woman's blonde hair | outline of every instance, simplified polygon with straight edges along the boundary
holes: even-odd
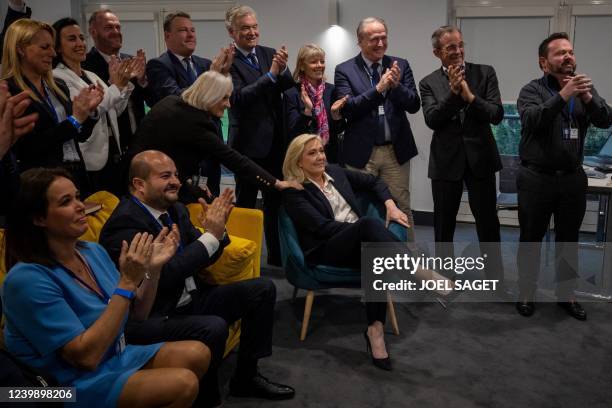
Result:
[[[296,67],[293,74],[293,77],[296,82],[299,82],[304,73],[307,60],[314,56],[320,56],[325,57],[325,52],[322,48],[315,44],[311,43],[302,46],[299,50],[297,56],[296,63]]]
[[[313,134],[302,134],[292,140],[287,150],[282,168],[284,180],[289,181],[296,181],[300,183],[305,183],[306,177],[303,171],[298,164],[305,148],[305,145],[314,139],[318,140],[322,145],[323,143],[319,135]]]
[[[181,94],[181,98],[188,104],[201,110],[207,110],[213,105],[217,103],[233,90],[233,86],[231,78],[223,75],[215,71],[207,71],[198,77],[194,83]]]
[[[2,79],[14,78],[16,85],[22,90],[30,90],[30,88],[26,83],[23,73],[23,65],[19,50],[23,52],[24,48],[30,45],[34,36],[43,29],[51,35],[52,39],[51,47],[54,47],[55,39],[55,30],[49,24],[35,20],[29,19],[20,19],[10,25],[6,32],[3,45],[4,49],[2,60]],[[62,98],[65,102],[68,100],[67,95],[56,85],[51,68],[47,73],[43,75],[43,79],[47,85],[51,87],[55,94]],[[33,93],[29,96],[38,102],[41,100]]]

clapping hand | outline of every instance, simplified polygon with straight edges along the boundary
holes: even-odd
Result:
[[[397,61],[393,61],[393,63],[390,70],[394,73],[391,77],[391,82],[390,87],[393,88],[397,87],[399,85],[401,77],[401,71],[400,69]]]
[[[104,95],[104,90],[99,83],[82,89],[73,99],[73,115],[81,124],[85,121],[91,112],[95,110],[102,100]]]
[[[591,89],[592,91],[592,80],[587,76],[583,74],[577,74],[577,75],[563,79],[561,84],[563,87],[560,92],[560,94],[566,102],[570,97],[575,96],[579,96],[584,103],[589,103],[592,98]]]
[[[215,57],[211,65],[211,69],[220,73],[227,76],[233,63],[234,56],[235,52],[235,44],[231,44],[227,47],[221,48],[219,52]]]
[[[383,74],[381,78],[376,87],[377,92],[381,93],[385,92],[392,87],[396,86],[395,84],[399,83],[399,68],[393,69],[393,66],[391,69],[387,68]]]
[[[285,45],[282,45],[280,49],[274,54],[272,63],[270,68],[270,72],[274,75],[278,75],[284,71],[287,66],[288,58],[288,53]]]
[[[448,68],[449,85],[453,93],[457,95],[461,94],[462,90],[462,81],[464,81],[464,73],[462,67],[459,65],[450,65]]]
[[[28,91],[24,91],[14,96],[10,95],[6,81],[0,81],[0,159],[17,140],[19,137],[32,131],[38,118],[38,114],[34,113],[21,117],[31,102]]]
[[[166,227],[164,227],[153,241],[152,246],[152,254],[150,259],[149,268],[152,273],[158,273],[161,269],[175,254],[180,242],[180,235],[177,224],[173,223],[171,231]]]
[[[225,225],[233,207],[234,207],[233,202],[234,197],[233,190],[226,188],[219,197],[215,198],[209,206],[202,198],[198,199],[203,211],[199,216],[199,220],[202,226],[216,238],[220,241],[222,239],[225,231]]]
[[[277,180],[274,186],[277,190],[281,191],[289,188],[293,188],[299,190],[304,190],[303,185],[295,180],[287,181],[281,180]]]
[[[125,239],[122,243],[119,259],[119,270],[121,275],[120,284],[126,285],[132,291],[136,289],[145,276],[148,268],[153,251],[153,235],[146,233],[137,233],[134,237],[129,245]]]
[[[302,84],[301,87],[300,97],[304,105],[304,115],[308,116],[312,116],[313,103],[312,102],[309,96],[305,86],[306,85]]]
[[[109,66],[109,83],[114,84],[121,90],[127,85],[129,81],[132,77],[132,59],[128,59],[120,61],[114,55],[110,57]]]
[[[338,120],[342,119],[342,116],[341,111],[347,102],[349,97],[350,96],[346,95],[345,96],[339,99],[332,104],[331,109],[331,115],[333,120]]]

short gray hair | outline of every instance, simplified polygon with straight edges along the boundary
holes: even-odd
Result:
[[[432,45],[434,49],[439,49],[441,45],[440,40],[442,36],[448,33],[458,32],[458,33],[462,34],[460,29],[456,26],[447,25],[443,26],[442,26],[435,30],[431,37],[431,39]]]
[[[215,71],[207,71],[198,77],[194,83],[181,94],[183,101],[192,106],[198,109],[206,111],[212,106],[224,98],[227,94],[232,92],[233,86],[231,77],[223,75]]]
[[[239,19],[245,16],[250,15],[256,17],[256,13],[251,7],[244,5],[235,5],[227,10],[225,16],[225,26],[228,31],[233,27],[235,22]]]
[[[378,17],[366,17],[359,22],[356,31],[358,41],[360,41],[364,33],[365,26],[372,23],[379,23],[383,25],[385,29],[385,31],[388,35],[388,28],[385,21],[382,18]]]

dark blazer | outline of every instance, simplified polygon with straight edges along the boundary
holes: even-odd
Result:
[[[26,7],[25,13],[13,10],[10,6],[8,6],[2,30],[0,34],[0,59],[3,54],[3,49],[2,45],[4,44],[4,39],[6,31],[11,24],[16,21],[22,18],[30,18],[32,13],[31,7]]]
[[[187,177],[198,174],[198,164],[202,159],[212,158],[218,161],[239,176],[256,184],[262,188],[272,188],[276,178],[258,166],[249,159],[226,145],[218,136],[218,120],[206,112],[193,107],[184,102],[180,97],[172,95],[160,100],[144,119],[138,129],[128,156],[132,157],[139,152],[150,149],[159,150],[165,153],[175,161],[179,172],[179,177],[183,183]]]
[[[284,97],[287,132],[287,143],[289,143],[296,137],[305,133],[309,133],[318,134],[318,128],[316,118],[314,116],[308,116],[304,115],[304,105],[301,99],[301,84],[297,84],[285,92]],[[338,135],[344,131],[345,125],[344,119],[337,121],[333,121],[331,113],[331,107],[338,98],[334,85],[326,82],[323,97],[323,103],[327,114],[330,137],[328,143],[325,148],[328,162],[333,163],[337,163],[339,146]]]
[[[492,66],[466,63],[465,78],[476,99],[469,105],[458,95],[453,94],[450,89],[447,76],[441,68],[422,79],[419,84],[426,124],[434,131],[431,143],[428,175],[431,179],[450,180],[462,180],[467,162],[473,174],[486,177],[502,168],[501,162],[496,143],[491,130],[491,124],[499,124],[503,118],[503,108],[495,72]]]
[[[272,59],[276,51],[271,48],[256,45],[255,52],[261,69],[256,69],[247,63],[239,50],[235,50],[235,57],[230,71],[234,87],[231,98],[231,107],[229,111],[229,143],[233,148],[246,155],[253,158],[266,158],[272,149],[284,149],[286,144],[283,136],[284,132],[282,98],[282,92],[295,85],[290,70],[286,69],[282,74],[278,75],[275,82],[267,74],[272,63]]]
[[[151,313],[152,316],[162,316],[170,314],[174,310],[183,291],[185,278],[193,276],[198,284],[197,274],[201,269],[210,265],[218,259],[229,242],[227,235],[220,243],[219,248],[211,258],[203,244],[196,240],[202,233],[191,224],[187,208],[180,203],[176,203],[167,210],[173,222],[177,223],[181,237],[180,247],[175,255],[162,267],[157,293]],[[156,235],[161,231],[161,227],[149,212],[134,201],[131,197],[123,198],[105,224],[100,234],[100,244],[103,245],[117,266],[123,240],[130,242],[137,232],[146,232]]]
[[[372,130],[378,127],[378,106],[383,104],[385,109],[385,116],[389,126],[395,154],[400,165],[417,155],[417,149],[406,113],[416,113],[420,107],[420,101],[409,63],[404,59],[385,55],[382,60],[383,73],[396,60],[401,71],[401,77],[399,86],[388,90],[384,95],[378,93],[370,81],[365,62],[360,54],[355,57],[336,66],[335,73],[335,85],[339,98],[349,94],[349,98],[341,113],[347,122],[343,145],[343,159],[346,164],[359,168],[364,168],[369,159],[375,142]]]
[[[68,120],[64,120],[58,124],[55,123],[54,114],[43,100],[44,96],[39,95],[41,102],[32,101],[25,111],[24,116],[35,112],[39,115],[33,131],[19,138],[12,149],[16,155],[20,172],[35,167],[54,167],[61,166],[63,162],[63,143],[74,139],[77,152],[83,163],[83,161],[78,142],[83,142],[88,139],[97,120],[87,119],[79,132]],[[57,97],[61,101],[68,117],[72,114],[72,106],[68,88],[62,80],[56,79],[55,82],[68,98],[67,100]],[[7,80],[10,94],[15,95],[22,91],[16,84],[12,77]],[[32,85],[32,92],[37,93]]]
[[[139,85],[136,80],[132,80],[134,88],[130,96],[130,103],[136,122],[136,126],[138,126],[145,114],[145,103],[151,107],[155,102],[152,92],[149,90],[150,86],[143,88]],[[87,53],[85,61],[82,64],[82,68],[93,72],[96,74],[110,86],[109,79],[108,64],[95,47],[92,47],[90,51]],[[118,116],[119,129],[121,140],[121,146],[126,148],[130,145],[132,137],[132,132],[129,120],[129,109],[125,109],[122,114]],[[133,58],[129,54],[120,53],[120,58],[124,59]]]
[[[320,246],[326,243],[327,239],[346,228],[349,223],[335,221],[333,211],[327,199],[316,185],[310,182],[306,182],[303,190],[287,189],[282,192],[284,208],[295,225],[300,239],[301,246],[306,256]],[[364,215],[360,212],[355,193],[362,191],[372,192],[383,202],[392,197],[386,185],[377,177],[367,173],[347,169],[334,165],[328,165],[325,172],[334,179],[333,184],[352,209],[360,217]]]
[[[150,83],[151,91],[153,95],[153,105],[160,100],[169,95],[175,95],[179,96],[183,90],[191,85],[187,71],[184,65],[173,53],[166,51],[157,58],[150,59],[147,63],[146,70],[147,78]],[[210,69],[211,61],[205,58],[202,58],[195,55],[191,55],[192,64],[198,76]]]

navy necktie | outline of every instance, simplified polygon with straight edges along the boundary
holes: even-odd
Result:
[[[379,74],[378,68],[380,65],[380,64],[375,62],[371,65],[372,75],[371,77],[372,85],[375,86],[379,83],[381,77],[380,76],[380,72]]]
[[[194,83],[196,79],[197,78],[193,67],[192,62],[190,57],[185,57],[184,60],[186,65],[186,69],[189,80],[190,85]]]
[[[162,225],[171,229],[172,225],[172,222],[168,213],[162,213],[158,218]]]
[[[256,55],[252,53],[249,53],[246,57],[250,62],[253,67],[259,70],[260,68]]]

